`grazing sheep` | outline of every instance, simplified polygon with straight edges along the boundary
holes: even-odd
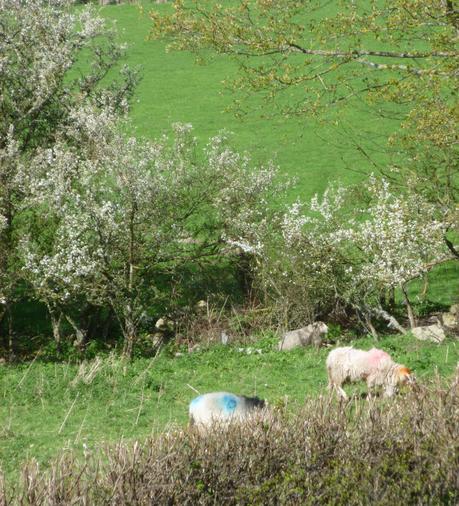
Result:
[[[382,350],[374,348],[368,351],[359,350],[352,347],[342,347],[332,350],[329,354],[326,361],[329,380],[328,388],[331,390],[336,390],[338,394],[346,400],[347,396],[341,385],[347,382],[355,382],[361,380],[365,380],[369,390],[380,385],[384,388],[384,395],[390,397],[395,393],[397,386],[412,381],[413,377],[409,368],[394,362],[388,354]]]
[[[199,425],[202,427],[208,427],[215,422],[226,422],[247,419],[256,410],[265,407],[265,401],[255,397],[240,396],[226,392],[214,392],[201,395],[193,399],[190,403],[189,407],[190,425]]]
[[[328,326],[323,322],[319,321],[311,324],[303,328],[287,332],[280,340],[278,346],[279,351],[285,351],[290,350],[296,347],[311,345],[318,347],[322,344],[322,336],[328,332]]]

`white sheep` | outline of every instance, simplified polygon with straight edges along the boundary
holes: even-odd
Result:
[[[352,347],[342,347],[334,349],[330,352],[327,358],[326,363],[329,381],[328,389],[336,391],[342,398],[347,399],[347,396],[341,385],[347,382],[355,382],[361,380],[365,380],[369,391],[375,387],[382,386],[384,389],[384,395],[388,397],[392,396],[399,385],[413,381],[413,377],[410,369],[403,365],[395,363],[385,351],[374,348],[368,351],[359,350]]]
[[[193,399],[190,403],[189,407],[190,425],[197,425],[200,427],[209,427],[215,422],[220,423],[224,423],[232,421],[240,421],[248,418],[258,409],[265,407],[265,401],[256,397],[249,397],[236,395],[228,392],[214,392],[201,395]]]

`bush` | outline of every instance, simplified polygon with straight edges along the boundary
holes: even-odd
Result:
[[[395,400],[337,403],[332,396],[307,401],[301,413],[293,416],[274,411],[270,416],[243,426],[233,426],[226,430],[218,427],[205,437],[191,431],[170,432],[141,444],[128,445],[124,443],[107,449],[102,455],[87,454],[83,465],[71,455],[65,455],[56,461],[45,474],[32,462],[23,469],[22,484],[14,489],[7,487],[3,494],[3,504],[181,504],[363,504],[456,504],[459,498],[459,391],[457,379],[448,389],[438,383],[428,386],[420,386]]]

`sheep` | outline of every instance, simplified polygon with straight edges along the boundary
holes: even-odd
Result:
[[[214,422],[223,423],[234,421],[240,421],[248,418],[257,410],[265,407],[265,401],[256,397],[249,397],[236,395],[228,392],[213,392],[200,395],[192,400],[189,406],[190,426],[196,425],[200,427],[210,427]]]
[[[342,347],[334,349],[330,352],[326,361],[329,381],[328,390],[335,390],[343,399],[347,399],[347,396],[341,385],[347,382],[355,382],[361,380],[365,380],[369,391],[374,387],[382,386],[384,389],[384,396],[390,397],[395,393],[398,386],[404,384],[412,382],[414,378],[409,368],[403,365],[395,363],[385,351],[374,348],[368,351],[359,350],[352,347]]]
[[[328,332],[328,326],[323,322],[319,321],[308,325],[306,327],[288,332],[280,339],[278,346],[278,351],[285,351],[290,350],[296,347],[311,345],[318,347],[322,344],[322,336]]]

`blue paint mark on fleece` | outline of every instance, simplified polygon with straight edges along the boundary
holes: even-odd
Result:
[[[236,396],[228,394],[224,394],[220,400],[220,403],[224,411],[228,413],[234,412],[238,403],[238,399]]]
[[[194,406],[198,404],[201,400],[203,396],[201,395],[195,398],[191,401],[190,406]]]

